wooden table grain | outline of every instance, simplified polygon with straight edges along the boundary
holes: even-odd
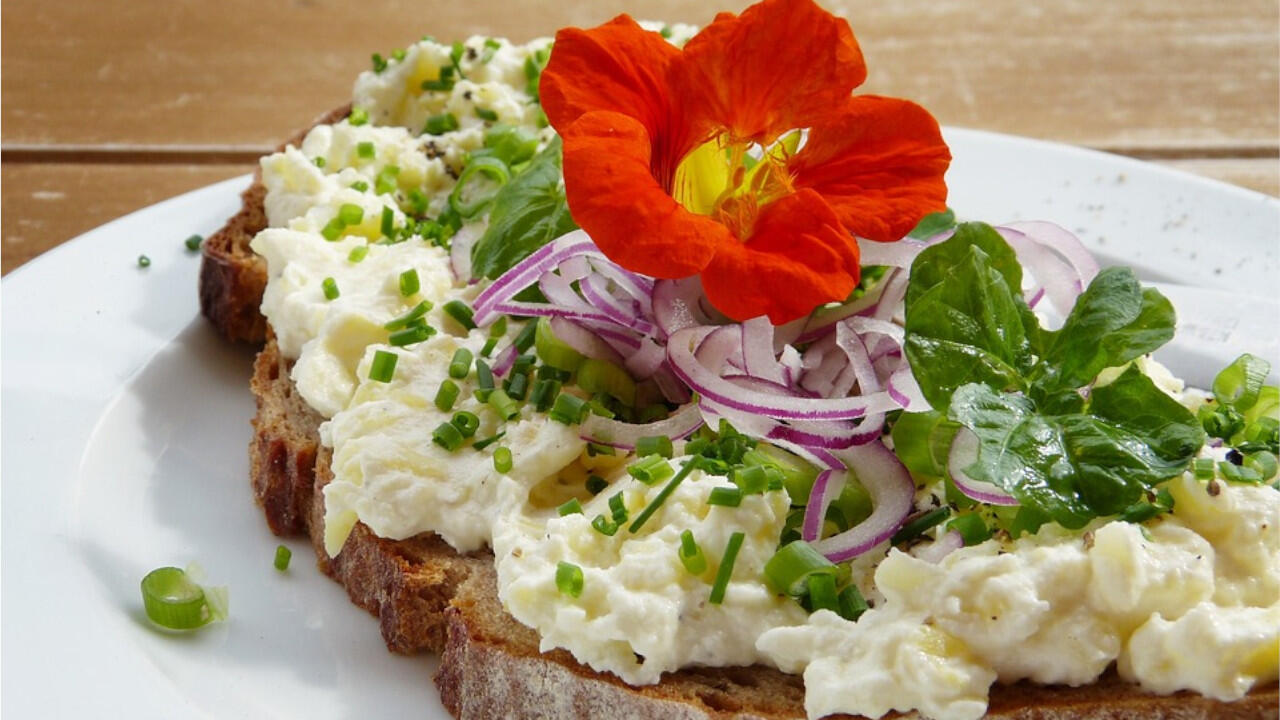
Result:
[[[255,159],[322,111],[346,101],[356,74],[368,66],[370,52],[388,52],[428,33],[444,40],[478,34],[527,39],[566,25],[594,25],[626,10],[639,17],[705,24],[718,9],[740,10],[746,2],[604,0],[576,3],[517,0],[339,2],[335,0],[106,0],[92,3],[7,0],[3,14],[0,180],[3,194],[1,264],[5,273],[77,234],[147,204],[252,169]],[[870,67],[864,91],[906,97],[925,105],[945,124],[1037,137],[1131,155],[1275,195],[1280,194],[1280,8],[1274,0],[1044,0],[827,0],[824,5],[850,20]]]

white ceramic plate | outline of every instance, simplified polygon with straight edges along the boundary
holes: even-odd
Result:
[[[3,280],[3,408],[0,522],[3,571],[2,710],[13,717],[235,717],[364,718],[445,717],[430,677],[434,660],[387,654],[374,619],[349,603],[343,590],[314,570],[309,544],[289,539],[295,562],[284,575],[271,567],[278,540],[268,532],[248,488],[246,451],[254,405],[247,388],[252,354],[223,343],[198,315],[196,289],[199,258],[182,246],[188,234],[209,234],[237,209],[247,176],[197,190],[114,221],[44,255]],[[1162,281],[1185,320],[1174,352],[1165,355],[1187,378],[1203,384],[1241,349],[1277,356],[1274,302],[1277,292],[1280,203],[1263,195],[1130,160],[1059,145],[965,130],[947,131],[955,159],[949,175],[952,205],[963,217],[984,220],[1047,219],[1077,232],[1105,261],[1135,265],[1147,279]],[[142,613],[138,582],[151,568],[199,561],[212,583],[231,587],[231,620],[185,636],[153,630]],[[153,260],[146,270],[135,264],[140,253]]]

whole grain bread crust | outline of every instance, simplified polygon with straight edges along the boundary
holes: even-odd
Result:
[[[200,285],[201,311],[227,339],[242,342],[266,342],[255,362],[250,385],[258,406],[249,450],[252,489],[271,530],[278,535],[308,535],[315,550],[318,568],[344,586],[353,602],[377,617],[388,649],[403,654],[428,651],[442,654],[435,680],[446,708],[460,720],[559,718],[791,720],[804,717],[802,679],[767,667],[693,668],[666,674],[657,686],[630,687],[611,674],[590,670],[560,648],[541,653],[537,633],[512,618],[499,603],[492,554],[487,550],[461,555],[430,532],[397,542],[378,537],[358,522],[339,555],[330,559],[323,545],[324,487],[332,478],[329,451],[318,442],[321,419],[300,397],[290,377],[291,361],[282,355],[258,309],[266,279],[265,265],[248,247],[254,235],[266,226],[263,185],[257,173],[252,186],[242,194],[243,208],[205,243]],[[1275,684],[1257,689],[1238,702],[1222,703],[1191,693],[1160,696],[1146,694],[1109,672],[1096,684],[1077,688],[1017,684],[992,687],[988,717],[1003,720],[1177,720],[1278,718],[1280,694]],[[349,113],[349,105],[329,112],[317,122],[332,123]],[[305,132],[285,143],[299,144]]]

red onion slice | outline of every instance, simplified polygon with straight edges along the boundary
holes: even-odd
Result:
[[[929,243],[909,238],[890,243],[871,241],[859,238],[858,243],[861,265],[880,265],[901,268],[909,268],[916,257]]]
[[[653,299],[653,312],[656,323],[664,336],[668,336],[679,330],[691,327],[708,325],[715,323],[715,318],[705,310],[702,303],[704,297],[700,279],[695,276],[677,280],[659,280],[654,284]]]
[[[1058,225],[1044,221],[1020,221],[1003,224],[1004,226],[1021,232],[1033,241],[1051,248],[1066,259],[1075,270],[1085,287],[1090,283],[1100,270],[1097,260],[1075,235]]]
[[[946,532],[931,543],[920,545],[913,549],[911,554],[923,561],[936,564],[952,552],[964,547],[964,538],[958,531],[952,530]]]
[[[915,489],[914,483],[908,471],[891,451],[879,441],[841,451],[840,456],[869,493],[873,506],[872,515],[856,526],[844,532],[815,542],[814,547],[833,562],[841,562],[865,553],[889,539],[903,524],[913,505]]]
[[[1009,506],[1020,505],[1017,500],[992,484],[987,482],[972,480],[963,470],[974,463],[978,458],[979,440],[976,434],[963,427],[954,437],[948,458],[948,472],[956,487],[964,494],[972,499],[992,505]]]
[[[472,275],[471,251],[477,241],[484,233],[487,227],[487,222],[478,222],[462,226],[452,237],[450,247],[450,263],[455,279],[459,281],[474,282]]]
[[[597,335],[589,330],[563,317],[557,316],[550,319],[550,328],[556,338],[586,357],[607,361],[619,365],[623,364],[622,356]]]
[[[590,414],[580,427],[580,437],[585,440],[629,451],[634,450],[639,439],[645,437],[666,436],[673,440],[684,439],[703,425],[703,418],[696,404],[690,403],[678,409],[667,418],[646,424],[632,424]]]
[[[473,305],[475,321],[479,326],[487,325],[499,314],[507,311],[497,309],[497,305],[509,300],[525,288],[538,281],[544,273],[551,271],[570,258],[579,255],[604,257],[585,233],[579,230],[569,233],[537,250],[481,291]]]
[[[838,472],[827,468],[818,475],[812,487],[805,511],[801,531],[801,539],[811,543],[819,539],[825,518],[826,512],[832,502],[842,490],[847,479],[847,472]]]

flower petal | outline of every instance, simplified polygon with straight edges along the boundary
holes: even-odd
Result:
[[[568,203],[573,217],[609,258],[628,269],[659,278],[681,278],[697,273],[705,267],[721,244],[738,242],[725,227],[707,217],[694,214],[681,207],[651,174],[651,139],[644,125],[634,117],[615,112],[600,111],[585,113],[563,131],[563,165]]]
[[[922,107],[905,100],[868,95],[848,98],[839,115],[811,129],[806,146],[788,163],[796,187],[813,188],[829,202],[846,228],[856,235],[878,241],[894,241],[904,237],[927,213],[944,210],[947,193],[944,176],[951,157],[935,119]]]
[[[860,50],[847,22],[828,13],[810,0],[766,0],[748,8],[739,17],[724,12],[685,45],[684,53],[672,73],[673,90],[684,112],[708,118],[716,126],[728,129],[734,141],[748,140],[766,145],[788,130],[810,126],[841,103],[866,78],[866,68]]]
[[[711,303],[730,318],[742,320],[766,314],[776,326],[804,316],[820,304],[845,300],[857,284],[860,268],[856,241],[842,228],[835,212],[812,190],[803,190],[787,196],[765,207],[756,221],[754,232],[747,242],[722,245],[702,275],[704,289]]]

